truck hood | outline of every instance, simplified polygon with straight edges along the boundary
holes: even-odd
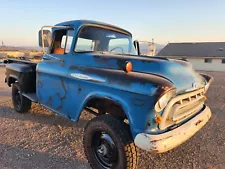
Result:
[[[141,73],[157,75],[166,79],[174,84],[177,90],[176,90],[178,95],[179,94],[189,91],[194,90],[198,88],[203,87],[206,83],[205,79],[198,73],[194,70],[191,64],[185,61],[179,60],[162,58],[158,57],[135,56],[125,55],[127,56],[121,55],[94,55],[94,59],[97,65],[99,64],[103,64],[107,66],[109,68],[116,69],[114,68],[120,69],[124,67],[125,63],[129,61],[130,62],[132,63],[133,67],[132,71]]]

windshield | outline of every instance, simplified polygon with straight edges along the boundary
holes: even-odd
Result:
[[[79,33],[75,49],[75,52],[83,52],[98,51],[114,53],[119,54],[126,54],[137,55],[137,53],[134,47],[131,36],[125,34],[110,30],[97,27],[89,26],[85,26],[87,27],[82,28],[80,32]]]

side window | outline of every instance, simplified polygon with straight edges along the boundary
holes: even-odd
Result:
[[[73,39],[74,30],[67,30],[63,29],[65,30],[59,30],[55,31],[55,37],[53,45],[51,52],[53,54],[65,54],[70,52],[68,51],[70,51]]]
[[[207,59],[206,57],[205,62],[206,63],[212,63],[212,59]]]
[[[119,39],[111,39],[109,42],[108,52],[109,51],[121,53],[129,53],[129,40],[126,38],[119,38],[121,39],[117,38]]]
[[[221,63],[224,64],[225,64],[225,59],[222,59]]]
[[[79,38],[78,37],[75,49],[76,52],[90,51],[94,51],[95,41],[89,39]]]
[[[67,33],[67,35],[65,35],[62,37],[61,46],[62,49],[65,49],[65,53],[69,53],[69,51],[70,51],[73,39],[73,35],[74,31],[72,30],[68,30]]]

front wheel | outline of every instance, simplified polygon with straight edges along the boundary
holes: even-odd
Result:
[[[17,111],[19,113],[24,113],[29,111],[31,107],[32,102],[30,102],[32,101],[28,99],[22,95],[21,90],[18,83],[14,83],[12,87],[12,100],[15,111]]]
[[[137,147],[134,145],[129,129],[125,123],[121,121],[110,115],[101,115],[103,116],[98,116],[91,120],[87,125],[85,129],[84,136],[84,147],[85,153],[90,164],[92,168],[97,169],[137,169],[138,156]]]

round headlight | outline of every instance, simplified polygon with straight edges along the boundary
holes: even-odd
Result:
[[[157,102],[155,106],[155,111],[158,112],[162,111],[167,105],[171,98],[175,95],[176,91],[175,90],[171,90],[165,93],[165,94],[161,96],[159,100]]]
[[[171,96],[167,93],[165,94],[159,99],[158,103],[159,105],[160,110],[161,109],[165,108],[171,97],[169,97]]]

